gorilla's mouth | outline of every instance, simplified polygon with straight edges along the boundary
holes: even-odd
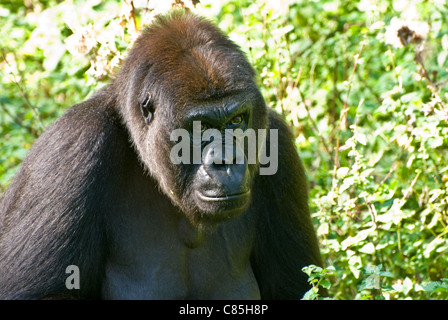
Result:
[[[210,220],[216,222],[226,220],[243,212],[249,205],[251,198],[251,194],[250,190],[234,193],[230,193],[226,194],[222,192],[211,193],[205,193],[198,190],[196,192],[197,205],[203,213],[200,219]]]
[[[221,195],[206,195],[203,193],[198,191],[197,194],[200,199],[204,201],[221,201],[238,200],[249,196],[250,194],[250,189],[246,191],[237,193]]]

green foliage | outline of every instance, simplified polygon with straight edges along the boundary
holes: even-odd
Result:
[[[398,281],[391,285],[387,285],[388,281],[386,278],[393,279],[394,275],[390,272],[382,270],[383,266],[381,265],[365,267],[362,271],[363,279],[361,283],[358,287],[358,299],[363,300],[384,300],[389,299],[393,296],[397,296],[402,295],[406,297],[412,290],[419,293],[424,296],[436,296],[444,299],[448,298],[448,279],[444,278],[439,281],[428,282],[423,284],[414,284],[412,280],[407,277],[403,280]],[[313,286],[304,296],[301,300],[312,300],[333,299],[330,297],[321,297],[319,293],[320,288],[330,289],[332,285],[331,277],[336,275],[336,271],[334,267],[322,268],[314,265],[310,265],[301,269],[309,276],[309,283]]]
[[[259,73],[259,81],[269,106],[285,116],[296,137],[296,145],[309,174],[312,210],[326,263],[335,267],[334,275],[326,279],[331,281],[330,296],[334,299],[439,299],[448,297],[444,289],[448,251],[448,192],[448,124],[447,68],[446,63],[448,44],[447,5],[441,2],[381,1],[295,1],[283,11],[274,9],[271,2],[235,2],[222,9],[223,25],[248,53],[249,58]],[[318,277],[310,276],[314,288],[304,298],[317,298]],[[400,40],[397,32],[405,26],[413,32]],[[241,15],[230,14],[240,5]]]
[[[327,268],[323,268],[313,265],[303,267],[302,271],[308,275],[308,280],[312,287],[308,292],[307,291],[301,300],[315,300],[320,298],[319,289],[322,288],[329,289],[331,286],[331,282],[327,278],[334,275],[335,269],[333,266]]]
[[[211,1],[203,1],[193,10],[209,16],[243,48],[258,74],[260,86],[269,107],[282,114],[288,122],[295,136],[297,149],[308,171],[312,212],[327,268],[305,268],[313,287],[305,299],[318,299],[318,287],[328,287],[331,299],[448,299],[448,160],[448,7],[444,1],[372,0],[344,1],[333,0],[315,1],[296,0],[284,7],[277,1],[230,0],[221,6]],[[106,83],[140,28],[157,11],[117,1],[61,1],[28,1],[28,8],[16,0],[0,5],[0,71],[0,191],[5,189],[35,138],[71,105],[80,101]]]

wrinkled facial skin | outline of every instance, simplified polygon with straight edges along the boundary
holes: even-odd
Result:
[[[185,123],[190,130],[192,121],[199,120],[201,125],[200,129],[203,134],[201,141],[195,141],[194,137],[198,129],[193,125],[192,146],[200,146],[201,154],[201,160],[200,165],[194,167],[192,174],[193,178],[194,201],[197,208],[205,213],[205,217],[212,217],[218,219],[229,217],[240,213],[248,207],[251,197],[251,185],[252,179],[249,169],[247,155],[237,143],[228,143],[231,148],[222,147],[229,138],[224,130],[247,129],[251,120],[251,109],[241,105],[237,104],[224,108],[213,107],[204,112],[193,110]],[[210,128],[222,136],[221,141],[217,144],[213,137],[205,137]],[[238,155],[241,161],[235,161]]]
[[[202,106],[190,108],[175,126],[168,128],[161,125],[153,128],[158,131],[158,138],[152,140],[156,145],[155,150],[164,150],[156,155],[157,168],[162,168],[163,175],[154,172],[164,192],[183,212],[194,225],[200,224],[212,225],[239,215],[247,209],[251,201],[251,189],[254,177],[258,171],[258,163],[249,163],[247,156],[248,142],[237,143],[234,136],[227,134],[237,129],[244,131],[253,128],[253,119],[254,105],[251,101],[242,102],[232,99],[226,101],[216,102]],[[181,128],[188,132],[189,158],[188,163],[174,164],[170,159],[170,151],[178,141],[170,140],[170,131]],[[222,140],[215,139],[219,134]]]

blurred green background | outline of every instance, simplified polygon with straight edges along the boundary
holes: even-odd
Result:
[[[283,115],[294,133],[296,146],[308,172],[312,213],[326,265],[326,269],[306,268],[313,285],[329,287],[330,299],[444,299],[448,298],[448,40],[448,7],[445,0],[280,1],[276,0],[252,1],[190,1],[177,1],[175,5],[184,6],[216,22],[245,52],[258,73],[258,81],[269,107]],[[0,192],[4,192],[35,139],[72,105],[81,102],[109,81],[125,57],[129,47],[143,26],[173,5],[168,0],[124,1],[99,1],[12,0],[0,3]],[[314,289],[304,299],[319,298]]]

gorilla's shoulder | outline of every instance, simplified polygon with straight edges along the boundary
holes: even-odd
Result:
[[[74,166],[77,162],[81,166],[85,164],[91,167],[101,163],[119,159],[120,155],[127,153],[130,148],[129,138],[117,112],[112,103],[109,104],[104,94],[96,94],[83,102],[70,107],[65,114],[55,121],[37,140],[31,149],[25,161],[25,166],[48,168],[52,164],[56,167],[63,167],[70,163]]]
[[[268,110],[269,125],[269,129],[277,129],[279,132],[279,140],[289,140],[293,138],[292,133],[286,122],[282,116],[275,111],[271,109]]]
[[[52,129],[58,131],[64,128],[72,134],[77,131],[96,136],[103,134],[123,134],[124,132],[122,123],[119,114],[114,106],[115,102],[112,98],[114,97],[109,97],[106,90],[102,90],[83,102],[70,107],[64,115],[55,122]]]

